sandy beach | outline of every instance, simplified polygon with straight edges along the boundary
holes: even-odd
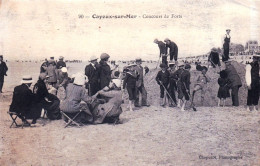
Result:
[[[10,69],[3,89],[4,93],[0,95],[0,106],[1,110],[0,121],[1,134],[0,143],[0,165],[25,165],[42,166],[53,165],[128,165],[208,165],[246,165],[248,166],[259,165],[260,161],[259,140],[259,127],[260,123],[259,112],[247,112],[243,95],[246,91],[242,87],[240,91],[240,100],[241,106],[235,108],[230,106],[224,107],[216,107],[215,99],[217,86],[216,82],[212,82],[213,87],[204,107],[198,105],[196,113],[190,109],[182,112],[177,108],[163,108],[158,105],[159,86],[155,82],[154,77],[156,70],[146,76],[145,81],[149,100],[152,106],[137,109],[133,112],[129,112],[126,108],[126,102],[123,106],[123,112],[120,118],[123,124],[115,125],[104,124],[98,125],[88,125],[80,128],[74,127],[64,128],[65,122],[61,120],[53,121],[42,119],[37,120],[42,125],[38,127],[18,128],[9,128],[11,123],[11,119],[7,113],[11,101],[13,88],[20,83],[21,75],[26,72],[32,75],[34,80],[37,80],[40,63],[35,63],[25,64],[31,68],[24,67],[22,63],[12,62],[8,64]],[[85,64],[68,64],[70,74],[83,69]],[[217,73],[210,69],[209,74],[213,77],[217,76]],[[196,73],[196,71],[192,71],[192,79]],[[230,100],[226,102],[230,104]]]

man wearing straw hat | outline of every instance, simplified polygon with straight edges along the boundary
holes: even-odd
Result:
[[[3,93],[2,90],[4,82],[4,77],[8,75],[6,73],[8,69],[8,68],[6,64],[3,60],[3,55],[0,55],[0,93]]]
[[[24,117],[27,119],[33,119],[32,124],[35,124],[37,119],[40,117],[41,113],[41,109],[37,109],[35,106],[35,96],[30,89],[30,87],[33,82],[32,77],[29,75],[22,77],[21,85],[15,87],[14,89],[12,101],[9,111],[11,112],[15,112],[20,114],[19,118],[21,118],[24,123],[25,121]]]
[[[85,74],[88,78],[88,84],[86,88],[88,89],[88,94],[91,96],[95,94],[96,94],[96,92],[100,90],[99,86],[100,84],[100,80],[99,67],[97,61],[98,58],[95,56],[91,56],[89,62],[91,63],[85,67]]]

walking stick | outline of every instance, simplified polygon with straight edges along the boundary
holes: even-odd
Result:
[[[193,97],[191,103],[191,109],[192,107],[193,111],[197,111],[197,108],[196,110],[195,106],[193,102]],[[191,97],[189,93],[187,92],[188,90],[185,84],[182,82],[189,97],[191,100]]]
[[[174,101],[165,87],[161,82],[162,81],[159,81],[160,85],[162,85],[168,95],[172,101],[174,104],[175,102]]]

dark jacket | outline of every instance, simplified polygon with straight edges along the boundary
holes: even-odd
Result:
[[[161,41],[158,41],[158,46],[160,51],[160,55],[165,54],[166,56],[167,53],[166,44]]]
[[[181,73],[180,78],[180,82],[185,85],[185,86],[189,91],[189,87],[191,83],[190,80],[190,72],[186,70],[185,70]]]
[[[35,96],[32,92],[27,85],[23,84],[22,85],[16,86],[14,89],[12,102],[10,106],[10,112],[14,112],[21,113],[23,115],[25,115],[30,109],[32,105],[35,98]]]
[[[95,65],[95,69],[92,64],[90,64],[86,66],[85,69],[85,74],[88,78],[90,84],[98,84],[100,80],[99,79],[100,75],[99,70],[99,66],[97,65]]]
[[[125,89],[126,85],[128,88],[132,88],[136,87],[136,83],[139,77],[137,72],[135,71],[130,71],[128,72],[127,72],[123,82],[123,89]]]
[[[49,94],[49,93],[45,84],[43,80],[38,80],[36,84],[34,86],[33,90],[34,94],[36,94],[35,98],[36,102],[40,102],[44,100],[44,98],[48,96]]]
[[[0,78],[2,75],[2,78],[5,74],[6,76],[6,72],[8,71],[8,68],[5,62],[2,61],[0,65]]]
[[[166,55],[167,53],[167,49],[170,48],[170,52],[169,50],[170,54],[173,54],[178,53],[178,49],[177,45],[173,42],[171,41],[169,45],[167,43],[166,46]]]
[[[164,73],[161,71],[159,71],[156,77],[156,80],[159,85],[162,85],[158,82],[161,81],[165,87],[166,86],[169,84],[169,78],[170,74],[168,70],[167,69]]]
[[[58,61],[56,66],[58,70],[59,69],[63,67],[66,67],[66,63],[63,61]]]
[[[256,82],[259,83],[259,64],[257,61],[255,62],[250,63],[251,67],[252,67],[251,70],[251,78],[252,82]]]
[[[102,89],[106,86],[108,86],[111,80],[111,71],[110,67],[105,61],[101,60],[100,63],[100,88]]]
[[[242,83],[240,78],[235,68],[232,64],[228,64],[230,65],[226,65],[226,69],[228,81],[230,82],[229,87],[242,86]]]

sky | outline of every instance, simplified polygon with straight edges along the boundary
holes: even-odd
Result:
[[[63,56],[67,59],[76,59],[87,60],[93,55],[99,57],[101,53],[106,52],[115,60],[130,60],[140,57],[146,60],[157,60],[159,54],[159,50],[157,45],[152,42],[156,38],[163,40],[168,37],[177,44],[179,49],[179,57],[202,55],[208,53],[212,47],[221,47],[222,43],[222,38],[227,28],[231,28],[231,42],[244,44],[249,40],[258,40],[260,43],[260,20],[259,16],[260,0],[162,0],[158,1],[152,0],[127,0],[123,1],[117,0],[105,1],[97,0],[93,1],[73,0],[45,0],[41,1],[31,0],[20,0],[12,1],[0,0],[0,54],[4,55],[4,58],[12,60],[26,59],[39,60],[53,56],[57,59],[59,56]],[[129,19],[96,19],[92,18],[92,14],[101,15],[124,15],[129,14],[138,16],[137,18]],[[168,15],[171,17],[172,14],[181,18],[143,18],[143,15]],[[79,15],[84,15],[83,19],[79,19]]]

